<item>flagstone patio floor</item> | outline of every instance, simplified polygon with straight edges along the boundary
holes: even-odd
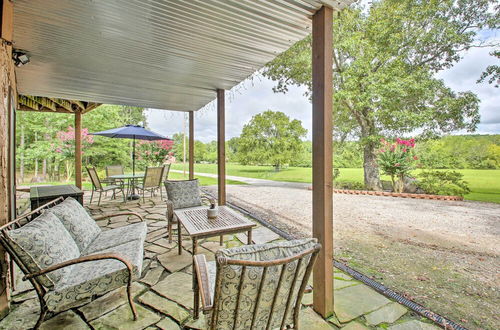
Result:
[[[140,213],[147,220],[148,232],[145,247],[144,263],[141,279],[133,284],[133,294],[139,314],[138,321],[132,321],[131,313],[127,302],[125,288],[118,289],[95,299],[84,306],[54,315],[42,324],[43,329],[204,329],[203,313],[198,321],[192,320],[193,297],[191,276],[192,268],[191,242],[187,236],[183,236],[183,254],[178,256],[176,239],[170,244],[167,238],[165,215],[165,203],[158,197],[125,203],[113,200],[105,199],[98,208],[96,203],[89,205],[88,195],[86,193],[85,204],[92,215],[98,215],[126,210]],[[300,319],[302,329],[343,329],[347,330],[385,328],[393,330],[410,329],[439,329],[435,325],[399,304],[392,301],[335,268],[334,279],[335,315],[325,320],[312,310],[312,293],[305,294]],[[12,297],[12,310],[0,323],[0,329],[28,329],[34,326],[39,314],[39,302],[30,284],[21,280],[22,273],[17,268],[18,283]],[[254,243],[265,243],[284,239],[271,230],[259,224],[253,232]],[[206,255],[207,260],[214,260],[214,252],[221,248],[218,237],[200,242],[199,252]],[[137,220],[132,217],[123,216],[97,222],[103,230],[124,226]],[[247,241],[246,234],[224,236],[224,248],[239,246]]]

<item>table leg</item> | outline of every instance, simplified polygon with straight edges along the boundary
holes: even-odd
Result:
[[[220,235],[220,246],[223,246],[224,242],[224,235]]]
[[[193,251],[192,249],[193,253],[193,256],[197,254],[197,240],[198,242],[197,238],[192,237],[194,238],[192,238],[192,242],[193,248],[192,246]]]
[[[251,245],[252,243],[252,229],[248,230],[247,237],[248,235],[248,245]]]
[[[178,230],[177,228],[178,234],[178,254],[181,255],[182,253],[182,240],[181,227],[181,223],[178,219]]]

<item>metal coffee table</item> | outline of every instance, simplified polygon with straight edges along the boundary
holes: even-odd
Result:
[[[226,206],[219,206],[219,213],[217,219],[208,219],[207,214],[207,206],[201,206],[192,208],[176,210],[174,213],[179,222],[178,235],[178,253],[182,255],[182,249],[181,224],[185,228],[192,240],[193,250],[193,255],[197,254],[197,243],[199,239],[223,235],[243,232],[247,232],[248,238],[248,244],[252,244],[252,228],[257,225]]]

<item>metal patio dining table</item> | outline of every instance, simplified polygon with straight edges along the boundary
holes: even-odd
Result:
[[[138,195],[135,195],[135,185],[137,181],[144,178],[144,173],[137,173],[135,174],[127,174],[113,175],[109,176],[110,179],[121,180],[127,181],[127,199],[138,199]],[[137,196],[137,198],[134,198],[134,196]]]

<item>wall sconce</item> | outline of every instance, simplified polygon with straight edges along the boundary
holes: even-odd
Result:
[[[13,61],[14,59],[14,64],[18,67],[20,67],[29,63],[30,62],[30,58],[29,54],[25,51],[16,49],[14,49],[12,55]]]

